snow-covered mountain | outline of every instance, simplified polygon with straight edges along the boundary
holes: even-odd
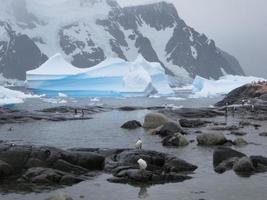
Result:
[[[232,56],[216,47],[215,42],[187,25],[179,16],[174,5],[164,2],[146,5],[122,8],[115,0],[59,0],[51,1],[29,0],[0,0],[1,5],[0,10],[0,71],[7,77],[25,79],[25,71],[36,68],[49,57],[59,52],[76,67],[85,68],[93,66],[110,57],[118,57],[125,60],[131,61],[135,60],[138,54],[142,54],[145,59],[151,62],[160,62],[168,74],[175,75],[179,80],[193,78],[197,75],[207,78],[212,78],[216,79],[225,74],[243,75],[244,73],[237,60]]]

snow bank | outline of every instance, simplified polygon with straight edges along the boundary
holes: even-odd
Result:
[[[53,96],[58,95],[58,93],[63,93],[69,96],[148,96],[153,93],[157,93],[161,95],[165,95],[172,94],[173,92],[168,83],[168,79],[164,70],[159,63],[148,63],[141,55],[133,62],[127,62],[121,59],[113,58],[108,59],[93,67],[86,69],[80,69],[71,65],[64,60],[60,54],[57,54],[49,59],[49,60],[38,68],[27,72],[27,77],[28,87],[37,91]]]
[[[196,76],[196,77],[193,83],[193,90],[192,88],[193,95],[189,96],[192,98],[202,98],[213,97],[229,93],[231,91],[234,89],[246,84],[250,83],[254,81],[264,80],[265,79],[256,77],[248,76],[250,77],[241,76],[227,75],[222,77],[218,80],[209,80],[199,76]]]
[[[40,97],[35,95],[26,94],[22,92],[8,89],[2,86],[0,86],[0,106],[6,105],[10,105],[14,104],[23,103],[26,98],[35,98]]]

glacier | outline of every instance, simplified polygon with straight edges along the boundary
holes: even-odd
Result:
[[[210,98],[226,94],[233,90],[234,89],[246,84],[257,81],[264,81],[265,79],[257,77],[249,76],[228,75],[226,75],[217,80],[211,80],[198,76],[194,79],[192,86],[192,95],[189,96],[192,98]]]
[[[65,60],[62,55],[58,53],[52,57],[38,68],[27,72],[26,76],[28,88],[29,88],[38,93],[45,94],[49,96],[56,96],[60,93],[64,93],[68,96],[81,97],[91,96],[98,97],[123,96],[121,97],[144,96],[148,96],[152,94],[166,95],[170,95],[174,93],[169,84],[168,78],[163,67],[158,63],[152,63],[147,61],[140,55],[132,62],[128,62],[119,58],[108,58],[94,67],[86,68],[78,68],[73,66]]]

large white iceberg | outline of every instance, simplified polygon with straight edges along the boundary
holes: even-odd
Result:
[[[168,95],[173,93],[173,92],[168,83],[168,79],[164,70],[159,63],[153,63],[147,62],[141,55],[133,62],[127,62],[118,58],[110,58],[93,67],[85,69],[76,68],[64,60],[60,54],[57,54],[49,59],[49,60],[38,68],[27,72],[27,79],[28,87],[42,93],[46,93],[48,95],[55,96],[60,92],[68,95],[69,96],[149,96],[150,94],[157,93],[161,95]]]
[[[262,81],[266,79],[250,76],[243,76],[227,75],[222,77],[218,80],[211,80],[203,78],[204,77],[196,76],[196,77],[193,83],[193,90],[192,88],[193,95],[190,96],[193,98],[202,98],[213,97],[229,93],[231,91],[234,89],[246,84],[250,83],[254,81]]]

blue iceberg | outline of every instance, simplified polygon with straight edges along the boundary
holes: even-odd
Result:
[[[69,96],[80,97],[85,97],[89,96],[100,97],[120,96],[124,97],[141,96],[148,96],[152,94],[167,95],[173,94],[173,90],[169,87],[168,79],[165,71],[159,63],[151,63],[147,61],[140,55],[134,62],[127,62],[118,58],[110,58],[93,67],[83,69],[75,67],[68,63],[60,54],[57,54],[52,57],[45,63],[38,68],[27,72],[27,79],[28,87],[38,93],[45,94],[49,96],[57,96],[59,93],[63,93]]]

